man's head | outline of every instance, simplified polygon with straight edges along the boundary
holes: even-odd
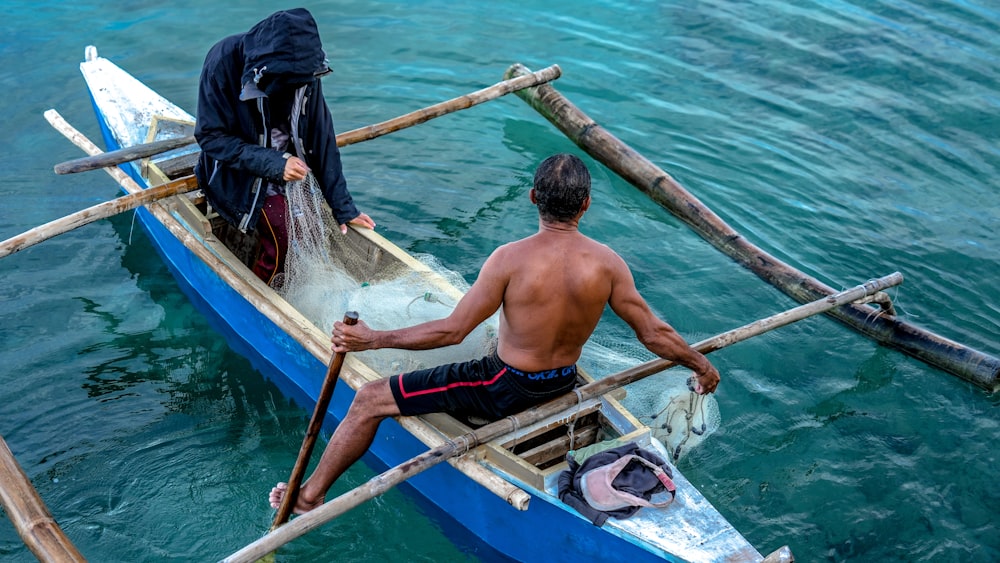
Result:
[[[566,222],[572,220],[584,209],[590,195],[591,181],[590,173],[582,160],[572,154],[556,154],[543,161],[535,172],[533,186],[533,200],[537,206],[542,220],[552,222]]]
[[[316,22],[310,12],[302,7],[289,10],[275,12],[249,30],[244,39],[244,64],[243,83],[253,82],[258,89],[270,95],[276,91],[284,89],[293,89],[311,82],[319,75],[329,70]]]

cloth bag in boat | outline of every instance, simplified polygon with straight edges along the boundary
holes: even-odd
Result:
[[[671,480],[672,472],[670,466],[655,453],[641,448],[633,441],[620,446],[613,447],[594,453],[579,461],[574,452],[567,454],[568,469],[560,474],[558,481],[558,498],[598,526],[602,526],[610,516],[619,519],[629,518],[643,507],[663,508],[670,504],[676,495],[676,488]]]

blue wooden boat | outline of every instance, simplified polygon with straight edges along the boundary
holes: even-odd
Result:
[[[710,562],[761,561],[766,560],[675,467],[673,476],[678,489],[676,500],[665,509],[643,509],[633,517],[596,526],[557,498],[557,478],[565,468],[571,432],[577,448],[605,437],[623,437],[660,452],[665,460],[671,458],[647,428],[611,394],[579,405],[571,414],[559,413],[432,468],[410,479],[406,491],[422,496],[444,516],[508,558],[520,561],[647,561]],[[138,220],[185,293],[227,339],[233,349],[245,356],[289,397],[310,409],[316,402],[330,355],[328,334],[252,274],[246,263],[251,240],[209,213],[198,191],[158,201],[138,210]],[[194,118],[88,47],[81,66],[108,151],[191,134]],[[468,425],[444,414],[424,417],[404,417],[384,422],[365,461],[376,470],[394,466],[471,429]],[[402,269],[424,271],[436,290],[457,299],[461,291],[373,230],[349,230],[348,242],[379,271],[388,263]],[[189,174],[198,148],[193,146],[120,166],[135,183],[123,182],[126,191],[146,188]],[[345,413],[357,387],[380,376],[362,356],[348,355],[326,419],[329,431]],[[789,560],[775,551],[767,560]]]

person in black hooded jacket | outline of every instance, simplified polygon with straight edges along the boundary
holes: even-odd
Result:
[[[252,270],[268,284],[283,270],[287,244],[285,182],[303,179],[310,170],[315,176],[342,232],[346,233],[348,223],[369,228],[376,226],[370,217],[355,207],[344,177],[331,113],[324,99],[319,77],[330,72],[315,20],[307,9],[299,8],[274,13],[244,33],[229,36],[216,43],[207,54],[200,78],[195,136],[202,151],[194,172],[213,210],[244,233],[256,229],[260,236],[261,249]]]

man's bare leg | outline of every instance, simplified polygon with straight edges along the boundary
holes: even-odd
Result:
[[[309,478],[302,484],[293,513],[302,514],[323,504],[327,492],[334,482],[367,451],[373,441],[379,425],[385,418],[400,415],[390,389],[388,379],[384,378],[364,385],[357,393],[345,417],[338,426],[325,449],[319,463]],[[270,491],[269,501],[272,508],[278,508],[287,490],[287,483],[279,483]]]

